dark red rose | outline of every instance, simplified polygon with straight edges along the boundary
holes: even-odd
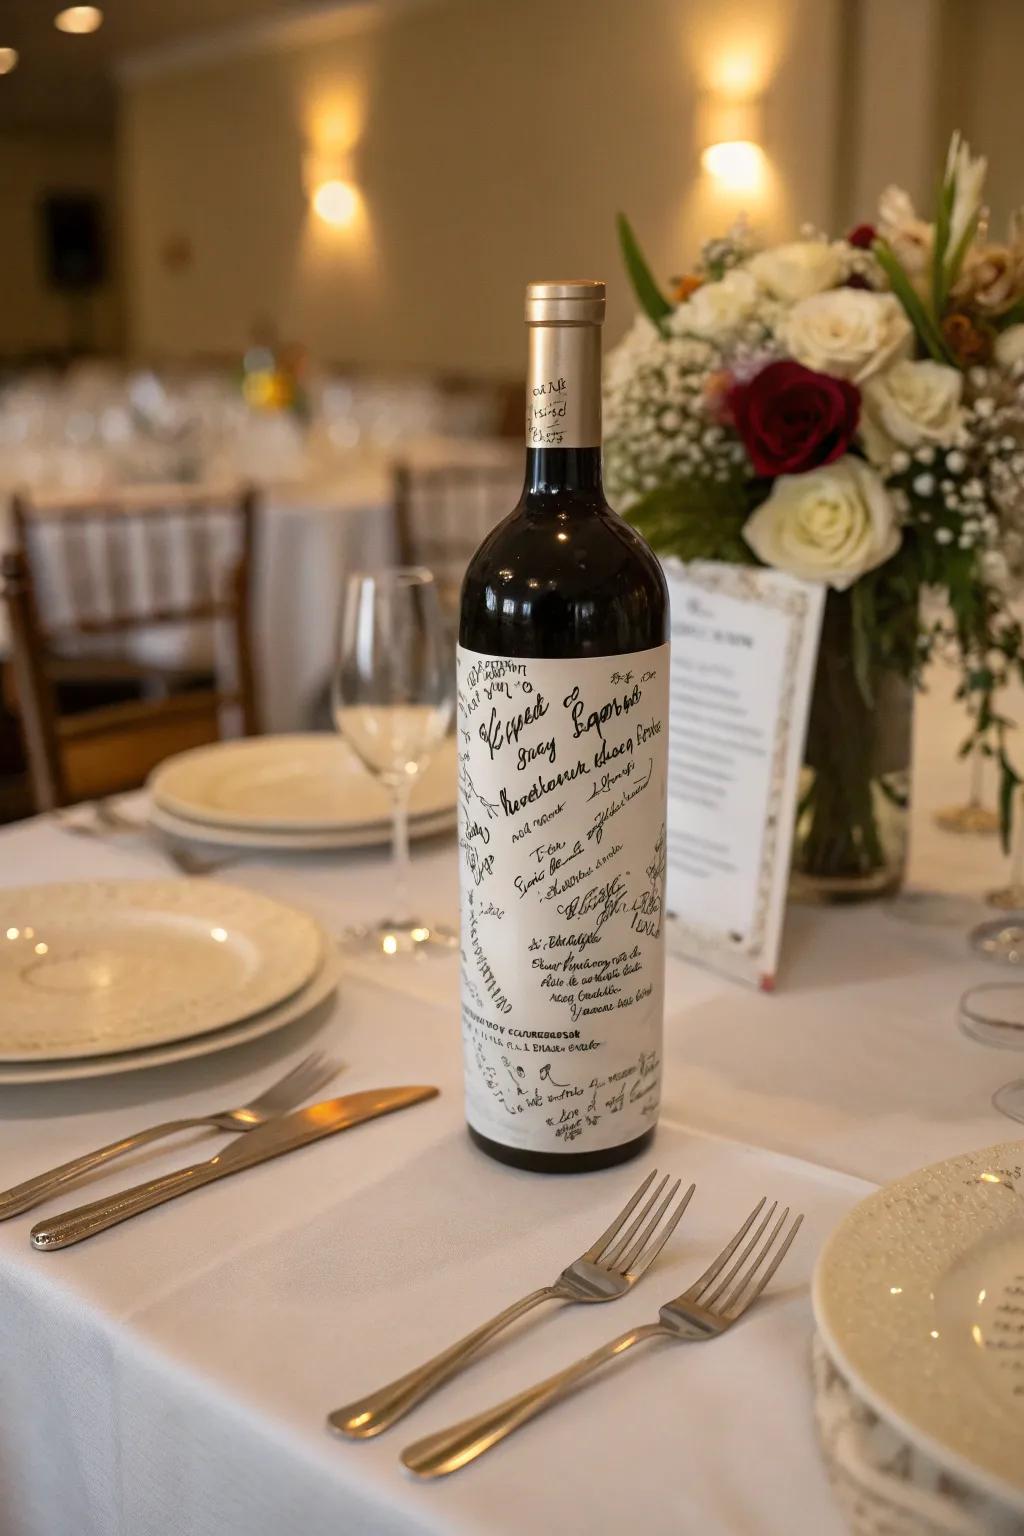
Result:
[[[847,243],[859,249],[870,249],[877,237],[877,231],[873,225],[865,223],[857,226],[847,234]]]
[[[770,477],[800,473],[834,461],[847,451],[858,425],[861,395],[855,384],[808,369],[795,361],[778,361],[767,365],[747,383],[736,383],[726,399],[735,426],[758,475]]]

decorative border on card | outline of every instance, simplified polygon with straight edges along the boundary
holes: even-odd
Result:
[[[687,564],[671,558],[663,562],[668,572],[707,592],[774,609],[788,617],[784,679],[775,731],[767,813],[759,863],[755,916],[748,936],[737,943],[721,932],[689,922],[667,910],[668,946],[676,953],[741,980],[755,980],[764,991],[774,987],[774,955],[770,969],[751,974],[751,962],[762,956],[769,941],[768,930],[777,878],[777,859],[783,798],[787,785],[787,768],[792,742],[800,656],[806,641],[806,627],[809,622],[819,623],[823,600],[819,590],[805,584],[793,585],[793,579],[766,568],[700,561]]]

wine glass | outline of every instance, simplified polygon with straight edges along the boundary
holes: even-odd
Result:
[[[968,936],[971,947],[988,959],[1011,965],[1021,965],[1024,961],[1024,797],[1019,797],[1015,813],[1010,875],[1008,883],[988,892],[985,897],[986,903],[1007,913],[1006,917],[990,920],[976,926]]]
[[[354,935],[378,952],[388,956],[455,944],[454,933],[412,914],[409,901],[408,807],[414,782],[447,733],[454,706],[454,667],[433,575],[423,567],[397,567],[350,574],[346,582],[339,619],[333,702],[335,724],[364,766],[387,789],[392,801],[393,873],[390,916]]]
[[[974,986],[965,991],[959,1002],[959,1022],[961,1030],[971,1038],[983,1044],[1002,1048],[1024,1050],[1024,983],[991,982]],[[1024,1121],[1024,1078],[1018,1078],[1001,1086],[992,1097],[993,1107],[1014,1120]]]

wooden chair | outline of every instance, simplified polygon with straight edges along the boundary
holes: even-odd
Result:
[[[401,461],[393,466],[393,501],[398,558],[401,564],[426,566],[434,572],[443,607],[449,613],[457,610],[462,578],[472,555],[486,534],[517,505],[522,489],[522,454],[518,449],[496,462],[470,462],[421,467]]]
[[[2,576],[11,629],[11,670],[35,803],[40,811],[138,786],[165,756],[219,739],[226,712],[237,712],[245,735],[259,730],[250,630],[256,503],[254,491],[174,486],[34,503],[16,497],[12,510],[17,547],[2,558]],[[57,690],[77,679],[132,685],[136,698],[62,715]],[[146,659],[145,650],[205,635],[213,642],[199,659]]]

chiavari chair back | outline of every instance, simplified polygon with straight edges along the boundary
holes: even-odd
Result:
[[[493,462],[472,462],[422,466],[401,462],[393,467],[393,497],[398,557],[402,564],[426,566],[434,573],[442,604],[448,614],[457,612],[462,579],[469,561],[486,534],[513,510],[520,497],[523,479],[521,450]]]
[[[3,557],[3,589],[11,630],[11,670],[36,808],[42,810],[135,787],[164,756],[219,739],[233,719],[245,735],[259,730],[250,626],[256,514],[256,494],[250,489],[171,486],[122,490],[104,495],[13,501],[15,548]],[[68,713],[60,703],[70,687],[83,681],[133,696]]]

